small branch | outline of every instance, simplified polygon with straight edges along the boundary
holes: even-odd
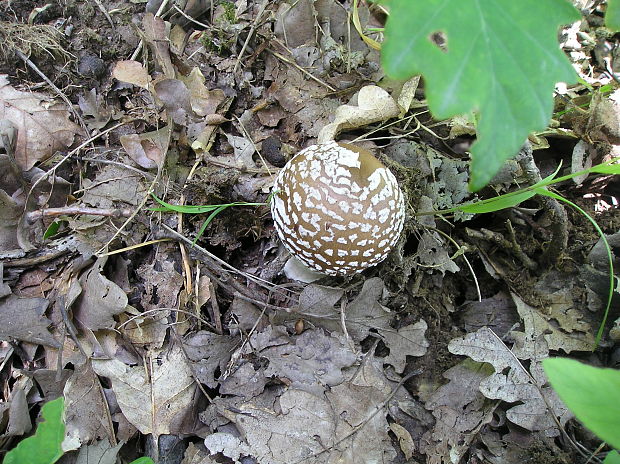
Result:
[[[102,209],[86,207],[76,207],[72,206],[70,207],[50,208],[38,210],[26,213],[26,221],[31,224],[45,217],[46,218],[73,215],[85,215],[111,217],[131,217],[132,211],[128,209]]]

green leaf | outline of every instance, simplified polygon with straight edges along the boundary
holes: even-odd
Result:
[[[65,432],[65,426],[62,420],[64,401],[62,397],[45,404],[42,408],[42,416],[44,421],[39,424],[34,436],[24,439],[12,450],[7,453],[2,464],[54,464],[63,454],[61,444],[64,438]]]
[[[620,0],[608,0],[607,5],[607,9],[605,15],[605,26],[613,31],[620,31]]]
[[[603,464],[620,464],[620,454],[616,451],[614,450],[609,453],[608,454],[603,462]]]
[[[576,74],[566,56],[560,51],[557,40],[557,26],[579,20],[581,14],[566,0],[439,0],[392,0],[385,30],[386,40],[382,47],[382,62],[387,73],[392,77],[404,79],[416,74],[424,75],[429,108],[436,118],[443,119],[474,110],[480,111],[477,139],[471,150],[472,156],[470,188],[475,191],[487,184],[505,160],[517,153],[530,132],[542,130],[547,127],[552,113],[554,84],[559,81],[576,82]],[[440,48],[432,39],[440,32],[446,37],[445,49]]]
[[[45,239],[49,238],[55,235],[58,231],[60,227],[60,221],[54,221],[49,225],[44,234],[43,237]]]
[[[150,458],[146,457],[143,457],[139,458],[130,463],[131,464],[154,464],[153,460]]]
[[[548,358],[543,361],[543,366],[551,385],[567,406],[583,424],[600,438],[613,447],[620,448],[620,370],[593,367],[568,358]]]

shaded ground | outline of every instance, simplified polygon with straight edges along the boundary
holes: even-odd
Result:
[[[609,287],[606,258],[595,230],[584,216],[555,202],[533,198],[516,208],[482,215],[418,215],[475,199],[467,190],[467,150],[476,134],[467,120],[432,121],[425,107],[423,84],[391,82],[381,72],[378,53],[367,46],[346,19],[352,8],[347,2],[299,0],[290,9],[282,2],[182,2],[160,9],[155,3],[93,2],[13,2],[0,4],[0,42],[5,43],[0,64],[1,137],[0,316],[3,449],[8,450],[29,432],[43,401],[65,396],[68,453],[59,462],[98,462],[104,451],[124,463],[147,454],[157,462],[360,463],[367,462],[584,463],[600,443],[576,422],[547,384],[539,362],[546,357],[569,354],[597,365],[619,367],[618,334],[606,332],[599,348],[591,353]],[[409,202],[403,238],[385,263],[349,278],[325,278],[310,284],[293,281],[282,272],[288,257],[275,235],[267,203],[274,175],[296,151],[315,142],[327,125],[338,140],[353,141],[377,154],[398,178]],[[579,85],[557,101],[557,129],[532,139],[478,198],[490,197],[536,181],[527,168],[544,177],[561,165],[563,174],[580,169],[576,154],[586,143],[586,161],[598,163],[613,155],[620,130],[614,101]],[[557,186],[559,192],[594,216],[615,251],[618,241],[617,179],[592,176],[578,184],[570,180]],[[592,50],[577,41],[577,30],[566,30],[563,42],[596,88],[609,82]],[[261,205],[226,208],[201,232],[209,213],[183,214],[158,211],[152,194],[174,205],[216,205],[242,201]],[[359,15],[363,26],[382,26],[384,15],[361,5]],[[592,10],[580,30],[594,38],[600,11]],[[334,116],[348,104],[347,121]],[[392,99],[407,103],[403,115]],[[608,326],[619,316],[614,305]]]

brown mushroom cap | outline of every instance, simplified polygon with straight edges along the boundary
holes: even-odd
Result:
[[[287,249],[307,266],[328,275],[345,275],[359,272],[384,260],[399,238],[404,222],[404,197],[393,174],[368,151],[352,145],[329,142],[305,148],[289,161],[276,178],[271,208],[276,230]]]

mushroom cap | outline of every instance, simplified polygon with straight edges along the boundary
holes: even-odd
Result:
[[[328,275],[345,275],[359,272],[384,260],[399,238],[403,228],[405,212],[404,197],[393,174],[368,151],[352,145],[334,142],[311,146],[301,151],[289,161],[276,177],[271,209],[277,233],[287,249],[302,262],[311,268]]]

